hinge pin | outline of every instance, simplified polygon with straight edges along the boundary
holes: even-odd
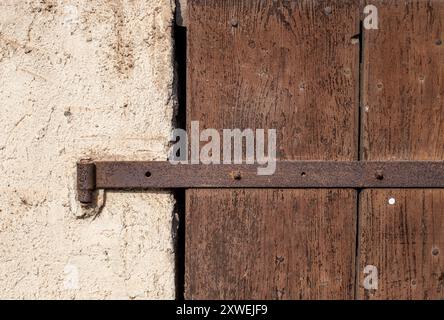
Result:
[[[82,159],[77,164],[77,178],[78,200],[83,204],[91,204],[93,201],[93,194],[96,187],[96,170],[94,162],[89,159]]]

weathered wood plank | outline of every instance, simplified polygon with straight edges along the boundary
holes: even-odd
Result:
[[[235,190],[193,190],[188,192],[187,213],[187,231],[186,270],[187,297],[195,299],[326,299],[334,298],[347,299],[353,296],[355,237],[355,213],[356,194],[347,190],[333,190],[321,191],[313,189],[307,190]]]
[[[440,189],[432,190],[408,190],[404,189],[388,190],[367,190],[361,194],[360,251],[360,266],[361,272],[366,265],[375,265],[378,269],[378,290],[365,290],[362,285],[365,275],[360,272],[360,298],[369,299],[444,299],[444,262],[442,258],[444,247],[444,190]]]
[[[199,120],[202,128],[252,128],[277,129],[278,158],[289,160],[358,160],[358,109],[359,45],[351,39],[359,32],[359,12],[355,1],[314,1],[310,0],[296,1],[258,1],[240,1],[232,0],[214,1],[192,0],[188,2],[189,12],[188,43],[187,121]]]
[[[368,1],[377,7],[379,12],[379,30],[364,30],[364,69],[362,122],[363,130],[362,156],[366,160],[442,160],[444,155],[444,106],[443,102],[444,82],[444,47],[442,43],[444,20],[444,1]],[[360,197],[362,202],[360,216],[359,298],[374,299],[434,299],[443,297],[444,260],[440,258],[441,253],[432,256],[433,247],[443,250],[444,191],[440,190],[364,190]],[[375,265],[379,271],[378,290],[364,290],[363,281],[365,276],[362,272],[366,265]],[[393,198],[393,206],[388,203],[388,198]]]
[[[130,161],[116,162],[99,161],[92,164],[95,169],[94,173],[90,163],[78,165],[79,190],[104,189],[135,189],[158,188],[405,188],[444,188],[444,161],[289,161],[276,161],[276,169],[273,175],[258,175],[258,169],[262,165],[252,164],[188,165],[174,165],[167,161],[160,161],[134,162]]]
[[[359,31],[359,13],[356,1],[207,1],[189,0],[188,42],[187,121],[199,120],[202,128],[252,128],[277,129],[278,158],[284,160],[356,160],[358,156],[357,144],[359,44],[351,40]],[[356,191],[350,190],[187,190],[186,237],[185,298],[229,298],[233,299],[252,298],[296,299],[301,298],[353,298],[354,287]]]
[[[364,30],[363,111],[363,160],[444,160],[444,44],[438,41],[444,41],[444,1],[439,0],[431,1],[414,0],[406,1],[369,1],[379,9],[379,30]]]

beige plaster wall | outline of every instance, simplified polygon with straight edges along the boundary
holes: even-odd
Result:
[[[82,156],[97,159],[166,160],[175,103],[173,81],[172,35],[174,0],[1,0],[0,5],[0,285],[0,298],[63,299],[103,298],[141,299],[174,298],[173,196],[166,192],[109,192],[99,195],[104,207],[90,210],[81,207],[75,199],[75,164]]]

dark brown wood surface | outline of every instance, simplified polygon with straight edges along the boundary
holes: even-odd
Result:
[[[444,190],[414,190],[400,189],[388,190],[375,189],[363,191],[360,196],[361,219],[360,226],[360,285],[359,298],[364,299],[444,299],[444,264],[443,260],[444,236]],[[365,290],[362,286],[365,276],[362,271],[366,265],[372,265],[378,267],[378,290]],[[389,199],[395,199],[394,205],[389,203]]]
[[[278,158],[290,160],[358,160],[358,108],[359,44],[354,40],[359,31],[359,8],[355,1],[234,1],[218,1],[189,0],[188,41],[187,122],[199,119],[201,128],[251,128],[278,129]],[[350,190],[187,190],[186,197],[185,299],[225,298],[244,299],[353,298],[355,273],[356,191]]]
[[[187,241],[186,288],[187,298],[200,299],[327,299],[335,298],[347,299],[353,296],[353,273],[355,246],[355,215],[356,193],[348,190],[331,190],[325,191],[313,190],[277,189],[255,190],[213,190],[189,191],[187,206]]]
[[[364,79],[362,101],[363,105],[362,116],[364,127],[362,133],[363,142],[362,159],[369,160],[444,160],[444,1],[439,0],[379,1],[368,1],[377,6],[379,14],[379,30],[364,30],[363,60],[364,66],[362,75]]]
[[[364,50],[362,122],[363,126],[362,154],[364,160],[442,160],[444,155],[444,44],[444,0],[425,1],[370,1],[379,8],[379,30],[364,30]],[[364,190],[361,194],[359,262],[359,284],[358,297],[365,299],[434,299],[444,298],[444,261],[443,257],[444,243],[444,192],[440,190]],[[378,290],[366,290],[363,286],[364,275],[362,271],[366,265],[375,265],[379,271]],[[396,202],[392,205],[387,201],[391,198]]]

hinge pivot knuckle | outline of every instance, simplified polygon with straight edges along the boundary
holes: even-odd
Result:
[[[96,168],[95,163],[89,160],[82,160],[77,163],[77,182],[78,200],[83,204],[91,204],[93,201],[93,195],[96,188]]]

